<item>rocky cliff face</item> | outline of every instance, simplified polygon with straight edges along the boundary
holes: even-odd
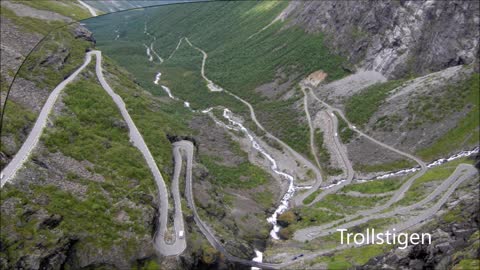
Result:
[[[282,19],[292,20],[289,25],[297,25],[304,28],[309,32],[325,32],[327,42],[341,54],[347,56],[350,61],[363,68],[370,69],[380,72],[388,77],[400,77],[411,74],[421,75],[460,64],[468,64],[478,60],[479,18],[479,3],[475,1],[399,1],[296,1],[292,2],[282,15]]]

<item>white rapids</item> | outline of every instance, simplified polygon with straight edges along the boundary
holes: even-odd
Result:
[[[161,86],[171,99],[177,100],[177,98],[172,95],[171,90],[167,87],[163,85]]]
[[[279,239],[278,233],[281,227],[277,223],[277,219],[278,215],[282,214],[288,207],[290,198],[294,195],[295,191],[294,180],[293,176],[280,171],[275,160],[261,147],[255,139],[245,127],[239,122],[234,120],[232,116],[232,112],[228,109],[224,109],[223,116],[225,118],[235,127],[235,126],[239,128],[239,130],[246,134],[255,149],[261,153],[271,164],[271,169],[277,174],[289,181],[289,186],[287,191],[283,197],[280,204],[271,217],[267,218],[267,221],[273,225],[273,228],[270,233],[271,237],[275,239]]]
[[[222,123],[215,119],[216,124],[222,125],[229,129],[233,130],[240,131],[246,134],[255,149],[261,153],[271,164],[271,168],[275,173],[288,180],[289,182],[288,190],[284,195],[279,205],[273,214],[266,220],[273,225],[273,229],[270,232],[271,237],[278,240],[279,238],[278,233],[281,227],[277,225],[277,219],[278,215],[282,214],[288,207],[289,201],[293,196],[297,188],[294,184],[294,180],[293,176],[283,172],[279,170],[277,163],[270,154],[267,153],[259,144],[251,133],[239,122],[234,120],[232,116],[232,113],[229,109],[225,108],[223,113],[223,117],[227,119],[231,125],[231,126]],[[174,96],[173,97],[171,90],[167,87],[161,84],[161,86],[170,98],[174,100],[181,100]],[[216,91],[222,91],[224,90],[209,80],[209,85],[216,87],[218,87]],[[208,113],[214,108],[208,108],[201,111],[203,113]],[[190,103],[186,101],[183,101],[185,107],[190,108]],[[312,187],[298,187],[298,189],[307,189]],[[161,75],[162,74],[158,73],[158,80]],[[337,183],[336,185],[341,183]]]
[[[149,48],[146,44],[142,44],[145,46],[147,55],[149,58],[148,60],[151,62],[153,61],[153,57],[151,54],[150,46]]]
[[[160,73],[162,72],[158,72],[155,77],[154,84],[158,85],[162,74]]]
[[[278,235],[280,227],[277,223],[278,216],[288,209],[289,202],[297,189],[308,189],[312,188],[311,186],[297,187],[294,184],[294,177],[281,171],[278,167],[276,160],[262,148],[256,139],[242,123],[234,119],[233,114],[228,108],[224,108],[223,113],[223,117],[228,120],[229,124],[226,124],[214,118],[216,123],[225,127],[228,129],[242,132],[247,136],[251,143],[253,148],[260,152],[271,164],[270,168],[273,172],[289,181],[288,189],[282,198],[280,204],[272,215],[266,220],[274,226],[270,232],[271,237],[275,239],[280,239]],[[197,47],[193,46],[187,38],[184,39],[189,45],[198,50],[203,54],[203,58],[201,73],[202,77],[207,81],[207,86],[211,92],[220,92],[225,90],[206,77],[204,69],[207,55],[204,51]],[[474,154],[479,152],[479,146],[471,151],[463,151],[448,158],[436,160],[426,166],[430,168],[456,159]],[[420,167],[413,167],[413,168],[387,173],[368,180],[356,180],[356,182],[363,182],[392,177],[410,173],[420,170]],[[161,64],[164,60],[155,52],[152,43],[150,47],[144,44],[147,50],[147,54],[149,57],[149,61],[153,61],[152,51],[156,55]],[[335,183],[319,188],[322,190],[326,190],[342,184],[347,180],[340,180]],[[263,262],[263,253],[254,249],[256,256],[252,260],[256,262]],[[182,100],[172,95],[171,91],[167,86],[160,85],[172,100]],[[158,72],[155,77],[154,84],[158,85],[162,74]],[[190,109],[191,111],[196,112],[196,110],[192,110],[188,101],[183,101],[184,106]],[[179,47],[183,39],[182,37],[177,46],[168,59],[172,56]],[[210,113],[213,108],[208,108],[201,111],[203,113]],[[145,24],[145,34],[151,35],[147,32],[147,28]],[[250,269],[257,269],[259,268],[253,267]]]
[[[253,258],[252,261],[257,262],[263,262],[263,253],[257,250],[254,250],[254,251],[256,255],[257,256]],[[260,270],[260,268],[256,267],[251,267],[251,270]]]
[[[426,165],[429,168],[435,167],[440,165],[463,157],[467,157],[475,154],[479,152],[480,151],[480,147],[477,147],[472,150],[468,151],[462,151],[447,158],[441,158],[430,163]],[[371,179],[361,179],[355,181],[361,183],[375,180],[379,180],[389,178],[403,175],[415,172],[420,170],[419,166],[407,169],[405,169],[393,172],[389,172],[373,178]]]

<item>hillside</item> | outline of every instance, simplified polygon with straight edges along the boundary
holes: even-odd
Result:
[[[283,238],[297,237],[297,230],[343,218],[352,218],[352,213],[395,203],[400,186],[422,186],[422,172],[410,178],[406,176],[392,180],[393,186],[381,188],[383,196],[357,202],[356,194],[345,194],[341,188],[351,180],[369,178],[389,172],[419,166],[408,156],[417,155],[426,162],[448,157],[463,150],[471,150],[478,145],[478,58],[474,53],[478,45],[472,42],[478,36],[477,25],[478,5],[468,2],[459,4],[459,10],[437,3],[421,5],[408,2],[386,4],[374,7],[367,2],[332,2],[201,3],[145,9],[88,21],[87,25],[97,36],[98,46],[131,72],[143,86],[155,95],[174,97],[188,102],[193,110],[203,110],[210,107],[231,109],[258,138],[274,148],[283,149],[271,138],[277,138],[290,146],[307,160],[294,159],[310,170],[300,174],[298,168],[291,171],[299,185],[312,184],[325,188],[339,182],[338,194],[324,194],[320,191],[299,194],[295,200],[294,221],[281,224],[298,223],[279,232]],[[294,242],[279,243],[269,240],[267,246],[268,262],[285,261],[274,254],[286,246],[311,250],[322,249],[321,239],[305,246]],[[448,35],[437,35],[438,40],[425,40],[410,42],[406,39],[390,38],[399,29],[412,32],[413,38],[442,31],[444,25],[458,25],[453,29],[448,29]],[[339,114],[330,119],[329,110],[318,98],[343,111],[352,124],[345,122]],[[395,151],[390,150],[351,129],[360,129],[379,141],[393,147]],[[367,12],[386,19],[384,23],[361,18]],[[389,60],[382,55],[393,49],[395,53]],[[338,131],[330,131],[330,121],[335,121]],[[312,165],[320,165],[323,181]],[[419,202],[420,198],[408,197],[407,203]],[[402,20],[406,16],[412,16],[416,21]],[[249,108],[244,101],[252,105],[256,119]],[[400,220],[382,220],[388,225]],[[456,24],[448,20],[462,20],[462,25]],[[441,50],[434,49],[436,44],[444,44]],[[209,86],[208,80],[214,81],[216,89]],[[311,129],[316,136],[310,141]],[[341,140],[331,139],[338,133]],[[460,35],[462,41],[454,43]],[[317,18],[327,18],[324,23]],[[374,68],[381,63],[384,68]],[[310,119],[304,117],[308,110]],[[346,209],[334,207],[339,204]]]
[[[2,99],[0,212],[0,269],[248,269],[378,269],[385,267],[396,269],[470,269],[478,265],[479,149],[479,49],[480,5],[473,1],[306,1],[214,1],[171,4],[167,1],[2,1],[1,95]],[[431,233],[433,242],[425,245],[376,244],[342,245],[338,228],[360,233],[366,230]]]
[[[447,80],[437,80],[435,87],[428,84],[437,77],[454,76],[460,85],[470,82],[472,91],[475,87],[476,75],[468,76],[477,69],[474,55],[468,54],[464,69],[450,68],[443,73],[421,76],[413,74],[427,74],[430,70],[408,72],[408,76],[400,79],[405,90],[395,89],[398,93],[390,99],[388,93],[401,84],[389,83],[375,105],[363,101],[358,91],[367,86],[385,81],[390,72],[376,70],[366,73],[361,70],[370,68],[369,56],[361,59],[359,55],[343,57],[332,53],[331,47],[342,48],[332,43],[328,29],[335,26],[324,26],[325,34],[306,21],[302,21],[303,13],[318,7],[313,2],[309,4],[271,2],[260,5],[253,3],[234,4],[220,3],[177,5],[132,12],[91,21],[87,24],[99,36],[98,45],[131,71],[139,79],[139,83],[153,93],[164,94],[162,88],[154,84],[154,78],[159,69],[158,62],[150,61],[145,68],[145,45],[154,45],[155,51],[165,59],[185,35],[197,46],[208,52],[209,60],[205,69],[209,77],[221,86],[251,103],[260,122],[273,134],[313,161],[308,144],[308,125],[303,116],[301,93],[295,86],[301,79],[316,70],[321,70],[327,74],[326,79],[316,90],[316,94],[347,110],[347,117],[372,110],[359,121],[352,119],[355,124],[362,126],[368,121],[367,132],[377,138],[410,153],[431,153],[422,155],[428,160],[447,156],[478,145],[478,120],[475,101],[469,109],[465,109],[469,100],[477,100],[474,92],[455,102],[457,110],[441,109],[449,104],[443,104],[428,112],[416,112],[411,109],[416,106],[408,95],[400,94],[416,87],[419,81],[424,81],[422,90],[415,93],[425,106],[450,99],[447,95],[438,93],[435,99],[430,97],[432,89],[453,87],[446,84]],[[175,91],[180,98],[189,100],[194,108],[205,108],[221,104],[235,109],[236,113],[244,114],[246,108],[227,95],[220,95],[206,91],[196,91],[194,97],[189,89],[203,87],[193,71],[199,67],[202,56],[182,43],[175,58],[166,60],[161,69],[164,84]],[[364,153],[371,153],[371,158],[364,161],[392,170],[403,167],[407,162],[394,154],[377,153],[376,147],[360,141],[353,141],[348,144],[349,152],[354,161],[362,157]],[[440,143],[448,141],[458,124],[466,127],[458,127],[468,139],[458,137],[446,152],[438,150]],[[458,11],[472,21],[477,7],[472,3]],[[454,57],[459,50],[472,49],[468,44],[461,48],[447,48],[451,43],[447,42],[445,57]],[[400,14],[411,11],[410,4],[395,6]],[[391,28],[402,27],[401,22],[396,19],[387,26]],[[318,123],[322,119],[313,112],[312,123]],[[385,35],[380,32],[366,35],[372,38]],[[431,7],[425,6],[426,10],[442,9],[435,4]],[[404,118],[410,119],[397,126],[396,120]],[[182,72],[187,75],[187,81],[178,79]],[[430,51],[420,55],[434,59],[444,59],[434,56],[426,56]],[[347,14],[351,7],[340,4]],[[432,21],[445,21],[440,15]],[[442,66],[455,65],[450,60]],[[275,125],[280,118],[284,126]],[[426,137],[421,140],[416,140],[419,134]],[[358,70],[355,74],[345,77],[354,72],[354,64]],[[474,30],[471,35],[478,36],[478,31]],[[415,49],[407,43],[403,47]],[[471,29],[469,20],[465,27]],[[417,59],[412,52],[410,58]],[[232,10],[226,11],[227,4]],[[436,132],[425,133],[428,129]],[[357,161],[359,169],[363,165]],[[389,126],[399,127],[393,130]],[[470,41],[469,36],[464,39]]]
[[[90,32],[78,24],[73,24],[66,28],[59,30],[47,37],[42,46],[36,46],[50,31],[79,19],[84,19],[91,16],[87,10],[77,2],[65,1],[44,1],[40,2],[26,1],[1,1],[1,37],[2,41],[1,58],[1,96],[2,110],[5,103],[8,90],[21,64],[35,47],[32,57],[42,58],[45,62],[40,65],[34,59],[37,67],[29,66],[27,71],[33,71],[33,76],[27,72],[19,73],[9,95],[8,104],[3,120],[2,133],[2,149],[0,153],[0,165],[4,166],[18,149],[28,131],[51,90],[47,88],[55,85],[59,79],[72,71],[83,59],[84,50],[92,41]],[[56,39],[51,38],[54,34],[58,35]],[[48,78],[39,78],[45,74]]]

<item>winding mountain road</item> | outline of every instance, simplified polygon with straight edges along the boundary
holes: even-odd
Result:
[[[153,175],[159,191],[159,229],[154,238],[154,245],[163,256],[171,256],[181,254],[186,248],[186,236],[180,237],[179,232],[185,230],[180,197],[179,184],[183,161],[186,157],[186,197],[188,205],[192,210],[195,222],[210,243],[230,261],[266,269],[277,269],[287,267],[300,262],[309,260],[328,253],[351,247],[346,245],[331,249],[309,253],[297,260],[289,260],[278,264],[257,262],[237,257],[228,252],[209,227],[200,217],[196,208],[193,194],[192,169],[194,147],[190,141],[181,141],[173,144],[173,151],[175,166],[171,189],[175,205],[174,218],[175,240],[172,244],[165,241],[165,232],[167,232],[168,210],[168,192],[163,178],[156,163],[143,138],[129,114],[125,104],[120,96],[113,91],[104,78],[102,68],[102,56],[100,51],[91,51],[86,54],[85,63],[53,90],[43,107],[27,139],[13,159],[2,172],[1,186],[13,179],[16,173],[23,165],[36,145],[47,123],[49,114],[62,90],[80,74],[91,61],[92,55],[96,55],[96,75],[101,85],[114,101],[128,126],[131,143],[141,152]],[[394,209],[387,212],[381,212],[402,198],[412,183],[426,171],[426,166],[420,159],[377,141],[355,128],[345,117],[341,111],[330,106],[319,99],[310,88],[312,96],[328,108],[327,112],[331,117],[333,130],[337,131],[338,123],[332,112],[337,112],[355,132],[388,149],[414,160],[421,166],[422,170],[411,178],[397,191],[393,195],[389,202],[383,206],[359,212],[355,215],[345,219],[342,228],[349,228],[363,224],[373,219],[393,217],[399,215],[409,214],[413,210],[424,207],[436,198],[441,196],[433,205],[407,220],[391,226],[399,232],[421,223],[432,216],[438,211],[460,184],[477,174],[476,170],[473,166],[464,164],[459,165],[454,172],[431,193],[421,201],[411,205]],[[336,223],[331,223],[320,226],[311,227],[296,231],[294,236],[295,240],[304,241],[330,234],[337,230],[333,227]],[[297,158],[316,169],[321,181],[321,174],[313,164],[276,137],[267,132],[257,120],[252,105],[234,94],[222,89],[243,103],[249,108],[252,120],[271,138],[277,141]],[[335,138],[336,145],[347,169],[347,184],[353,179],[353,170],[347,156],[341,150],[342,145],[339,140]],[[205,76],[204,67],[208,55],[203,52],[202,75]],[[311,125],[311,121],[308,109],[308,101],[305,96],[305,111]],[[341,186],[339,185],[328,192],[336,192]],[[314,141],[310,141],[313,151]],[[193,47],[189,40],[185,38],[188,43]],[[209,82],[214,83],[204,77]]]
[[[301,90],[303,92],[304,96],[304,109],[307,120],[309,126],[310,144],[310,149],[312,154],[319,169],[321,169],[321,167],[319,159],[317,154],[317,150],[315,144],[315,140],[314,133],[315,135],[315,130],[313,126],[310,114],[308,107],[308,97],[306,92],[302,87]]]
[[[186,189],[185,193],[187,202],[189,207],[192,211],[194,216],[194,220],[198,227],[202,233],[213,247],[218,251],[224,255],[228,260],[246,265],[264,268],[265,269],[274,269],[279,268],[273,264],[261,263],[236,257],[232,255],[226,250],[221,241],[217,239],[215,235],[206,223],[201,219],[199,215],[195,204],[193,192],[192,173],[193,156],[194,148],[193,143],[189,141],[184,140],[175,143],[174,145],[180,149],[184,151],[187,162],[186,167]]]
[[[357,128],[346,118],[341,110],[333,107],[320,99],[310,87],[303,82],[300,87],[304,88],[309,89],[313,97],[319,102],[327,108],[329,112],[337,112],[353,131],[364,137],[368,139],[374,143],[394,152],[401,155],[413,160],[421,167],[420,171],[413,176],[401,186],[401,187],[384,207],[388,207],[395,202],[401,199],[406,191],[414,181],[425,173],[428,169],[425,163],[420,159],[412,155],[397,149],[393,147],[381,142],[370,136],[361,131]],[[338,191],[345,183],[334,188]],[[327,194],[323,192],[320,195],[320,199]],[[372,209],[373,213],[378,209]],[[319,200],[317,197],[315,201]]]
[[[380,213],[376,215],[353,221],[342,225],[342,228],[348,228],[362,224],[372,219],[392,217],[401,214],[406,214],[413,210],[424,206],[440,195],[445,192],[437,202],[431,207],[423,211],[418,215],[411,218],[405,221],[394,225],[390,228],[395,228],[398,233],[419,224],[434,215],[443,205],[459,185],[479,173],[473,166],[465,164],[460,164],[456,169],[452,175],[446,180],[433,192],[420,202],[385,213]],[[333,249],[323,250],[306,254],[301,258],[297,260],[288,260],[281,263],[261,263],[239,258],[229,253],[225,248],[222,243],[215,235],[209,227],[201,218],[197,211],[193,195],[192,170],[194,146],[190,141],[175,142],[175,146],[184,151],[187,160],[186,173],[186,197],[189,208],[193,211],[194,220],[200,230],[210,243],[214,247],[230,261],[265,269],[281,269],[303,261],[307,261],[326,254],[352,247],[354,245],[343,245]],[[335,227],[328,230],[322,228],[318,230],[308,228],[306,229],[295,232],[295,240],[303,241],[329,234],[336,231]]]
[[[201,52],[203,56],[201,71],[202,76],[207,82],[207,86],[211,84],[220,89],[222,89],[218,91],[223,91],[238,100],[244,104],[249,108],[251,120],[264,132],[266,136],[280,144],[283,148],[287,150],[292,156],[310,169],[314,172],[316,176],[316,180],[314,185],[319,186],[322,181],[322,175],[319,169],[307,159],[305,157],[294,150],[288,145],[278,138],[266,130],[257,119],[254,108],[250,103],[236,95],[227,90],[226,90],[215,84],[209,79],[205,76],[205,67],[208,56],[206,52],[192,44],[189,39],[185,37],[186,42],[193,48]],[[209,87],[212,92],[215,92],[219,90],[213,90]]]
[[[403,207],[396,208],[391,211],[373,214],[362,214],[363,218],[353,220],[349,222],[343,223],[337,227],[325,225],[310,227],[296,231],[294,235],[294,239],[300,241],[307,241],[321,236],[325,236],[335,232],[339,228],[345,229],[360,225],[368,222],[369,220],[394,217],[401,215],[410,214],[414,210],[424,206],[443,193],[442,197],[431,207],[429,207],[418,215],[411,218],[406,221],[395,224],[390,228],[394,228],[398,231],[404,230],[421,222],[429,218],[435,214],[463,181],[470,179],[478,173],[474,166],[467,164],[460,164],[452,174],[445,180],[432,192],[427,195],[427,197],[416,203]]]
[[[186,247],[185,239],[179,239],[177,232],[176,235],[176,241],[172,244],[166,243],[164,234],[167,230],[168,212],[168,192],[164,180],[150,151],[142,136],[131,117],[122,98],[114,92],[105,79],[103,75],[102,64],[102,55],[100,51],[94,51],[87,52],[85,61],[80,68],[79,68],[66,79],[59,84],[50,94],[25,142],[15,156],[2,172],[1,187],[7,182],[12,180],[17,172],[24,164],[37,144],[42,133],[46,125],[49,116],[58,97],[65,87],[77,77],[88,65],[91,61],[92,55],[96,55],[96,75],[102,87],[110,96],[118,108],[129,129],[130,142],[141,152],[153,176],[157,186],[159,194],[159,229],[155,235],[154,240],[154,245],[162,255],[167,256],[180,254]],[[175,180],[172,188],[177,210],[176,212],[174,225],[176,231],[184,230],[183,225],[183,217],[181,212],[181,204],[176,202],[179,200],[178,185],[178,180],[175,188]]]
[[[336,151],[337,155],[341,157],[344,168],[346,172],[346,179],[340,184],[332,187],[321,192],[312,202],[307,205],[310,206],[317,202],[327,195],[336,192],[345,186],[351,183],[353,179],[354,175],[353,167],[348,157],[347,152],[344,145],[340,142],[337,135],[338,126],[338,122],[335,116],[331,110],[327,107],[327,113],[331,123],[330,128],[329,134],[324,134],[327,136],[332,136],[335,144],[334,150]],[[314,134],[314,130],[308,108],[308,97],[307,99],[309,89],[302,87],[300,88],[304,95],[304,107],[307,120],[309,124],[310,132],[310,144],[311,150],[319,167],[321,167],[318,160],[316,153],[314,153],[315,149]],[[302,205],[305,198],[309,196],[320,188],[320,184],[316,184],[313,188],[302,194],[298,195],[295,199],[295,205]]]
[[[359,212],[342,220],[342,227],[352,227],[365,223],[372,219],[391,217],[404,214],[409,214],[413,210],[424,207],[443,193],[441,197],[434,205],[405,221],[394,225],[398,233],[399,232],[421,223],[436,213],[461,183],[476,174],[476,170],[472,166],[463,164],[458,166],[454,173],[447,179],[433,192],[420,202],[402,208],[387,209],[401,199],[414,181],[424,174],[427,168],[424,162],[416,157],[385,144],[361,132],[346,119],[342,111],[332,107],[319,99],[311,89],[310,90],[313,97],[327,107],[327,112],[331,121],[332,134],[338,130],[338,121],[333,112],[337,112],[347,123],[351,129],[377,144],[383,147],[415,161],[420,165],[421,170],[407,181],[396,191],[388,194],[393,196],[385,205]],[[280,264],[255,262],[236,257],[228,252],[209,227],[200,217],[195,206],[192,188],[192,174],[193,146],[191,142],[183,141],[175,144],[183,150],[187,159],[186,184],[186,192],[187,202],[194,215],[194,221],[210,243],[230,261],[266,269],[276,269],[285,267],[335,251],[351,247],[346,245],[333,249],[314,252],[308,254],[297,260],[285,261]],[[194,45],[185,37],[186,42],[193,48],[201,52],[203,56],[201,74],[211,92],[223,91],[245,104],[249,108],[252,121],[269,137],[275,140],[296,157],[313,167],[320,179],[315,185],[319,186],[321,182],[321,175],[317,167],[283,142],[265,130],[256,118],[253,106],[241,98],[213,83],[205,74],[205,64],[208,57],[207,53]],[[321,193],[314,201],[319,201],[327,194],[336,192],[344,186],[353,180],[354,172],[345,148],[337,136],[334,137],[336,149],[341,157],[347,171],[347,178],[345,182]],[[333,222],[326,225],[306,228],[295,233],[295,239],[302,241],[328,234],[337,230],[331,226],[338,225],[338,222]],[[311,133],[313,129],[308,109],[307,94],[304,90],[305,97],[304,101],[306,114],[309,121]],[[180,46],[182,39],[180,39],[176,49]],[[310,141],[312,152],[314,144]],[[385,212],[382,210],[390,210]]]
[[[42,133],[48,121],[48,117],[52,110],[54,105],[60,94],[66,86],[76,78],[90,62],[92,54],[88,53],[86,56],[85,61],[79,68],[66,79],[57,86],[54,89],[50,94],[47,100],[43,106],[38,116],[36,121],[27,138],[19,150],[8,164],[2,171],[1,174],[0,187],[4,187],[4,184],[12,180],[17,172],[24,164],[37,144]]]
[[[101,61],[101,51],[93,51],[88,53],[97,55],[96,68],[96,74],[102,86],[113,99],[120,111],[129,128],[131,141],[134,146],[138,148],[144,157],[153,175],[159,191],[159,228],[156,233],[154,239],[154,245],[162,255],[167,256],[177,255],[183,252],[186,247],[185,239],[180,239],[178,232],[184,230],[183,225],[183,217],[181,211],[181,205],[176,203],[175,207],[177,210],[174,218],[175,234],[175,243],[167,243],[165,239],[165,233],[167,232],[168,214],[168,192],[164,180],[152,155],[148,148],[148,147],[129,114],[125,104],[120,96],[113,91],[106,81],[103,75]],[[177,180],[176,195],[174,191],[174,199],[179,198],[178,187],[178,182]],[[175,182],[171,184],[175,187]]]
[[[198,212],[195,204],[193,192],[192,173],[193,156],[194,148],[193,143],[189,141],[180,141],[175,143],[177,147],[182,148],[185,153],[187,161],[186,172],[186,197],[189,208],[192,210],[195,222],[202,233],[213,247],[218,251],[224,255],[227,260],[245,265],[266,269],[279,269],[287,267],[300,261],[293,260],[280,263],[269,263],[257,262],[240,258],[233,255],[228,252],[209,227],[201,218]],[[321,255],[323,255],[336,250],[340,250],[349,247],[346,245],[339,248],[322,251],[319,251],[313,254],[306,255],[304,260],[312,259]]]
[[[426,169],[426,164],[420,159],[412,155],[397,149],[391,146],[377,140],[361,131],[356,127],[345,117],[343,112],[339,109],[333,107],[322,100],[317,96],[310,86],[304,84],[300,86],[304,87],[310,90],[313,97],[331,111],[337,112],[353,131],[379,145],[392,151],[397,153],[398,154],[406,157],[413,160],[418,164],[419,164],[422,169]]]

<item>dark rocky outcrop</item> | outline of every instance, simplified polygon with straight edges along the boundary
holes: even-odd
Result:
[[[363,1],[293,1],[280,17],[291,20],[289,24],[301,26],[309,32],[322,32],[326,34],[325,40],[338,52],[347,57],[352,62],[364,67],[378,71],[390,77],[400,77],[413,73],[419,75],[441,70],[451,66],[466,64],[478,61],[479,17],[480,3],[475,1]]]
[[[74,35],[76,39],[80,38],[90,42],[94,44],[96,43],[96,41],[92,34],[89,30],[84,27],[80,25],[78,25],[74,30]]]

